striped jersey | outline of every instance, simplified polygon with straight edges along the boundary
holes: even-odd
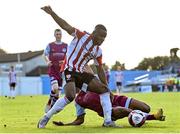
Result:
[[[94,63],[97,65],[102,65],[102,52],[101,48],[97,45],[93,45],[92,36],[89,34],[85,32],[81,32],[80,30],[76,29],[75,28],[75,32],[72,34],[74,37],[74,38],[68,47],[68,49],[66,55],[66,64],[65,68],[69,70],[70,71],[75,70],[73,71],[82,72],[84,71],[84,66],[92,59],[94,59]]]
[[[123,74],[122,71],[116,71],[115,74],[115,78],[116,82],[122,82],[123,78]]]
[[[10,71],[9,74],[9,83],[16,83],[16,72],[14,71]]]

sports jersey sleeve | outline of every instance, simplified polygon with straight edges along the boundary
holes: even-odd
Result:
[[[74,37],[79,39],[86,33],[84,32],[83,32],[75,28],[75,32],[71,34],[73,35],[71,36],[75,36]]]
[[[60,67],[60,72],[63,72],[65,68],[66,62],[66,55],[63,62],[63,63]]]
[[[50,48],[49,43],[44,51],[44,55],[47,56],[48,56],[50,52]]]

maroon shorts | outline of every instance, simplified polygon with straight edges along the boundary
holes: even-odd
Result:
[[[118,96],[119,95],[114,95],[113,101],[112,104],[113,107],[119,106],[124,107],[126,107],[126,103],[128,99],[128,97],[122,95]]]
[[[86,108],[90,109],[98,113],[98,115],[103,116],[103,110],[100,102],[100,98],[99,94],[93,93],[94,92],[90,92],[84,93],[86,92],[81,91],[78,95],[75,100],[77,104],[78,104],[83,107]],[[120,96],[114,95],[114,98],[112,102],[112,107],[116,107],[118,106],[125,107],[127,99],[129,98],[125,96]]]
[[[59,87],[62,87],[63,81],[62,77],[62,73],[60,71],[60,67],[53,66],[49,67],[48,72],[51,82],[52,85],[56,80],[58,83]]]

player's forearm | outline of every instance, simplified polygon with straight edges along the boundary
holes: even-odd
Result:
[[[84,71],[88,73],[90,73],[94,75],[94,73],[92,69],[89,65],[87,65],[84,67]]]
[[[97,67],[97,70],[98,76],[102,83],[105,83],[103,84],[107,85],[107,82],[105,74],[103,67]]]
[[[47,63],[50,61],[48,56],[44,55],[43,54],[44,59],[46,62]]]
[[[60,27],[66,31],[71,35],[73,32],[74,34],[74,28],[70,25],[63,19],[57,15],[53,10],[51,13],[52,14],[50,14],[55,21]]]
[[[76,125],[80,125],[84,123],[85,114],[81,114],[83,115],[77,116],[77,117],[73,122],[64,124],[63,122],[59,121],[60,122],[54,121],[53,120],[53,124],[54,124],[58,126],[67,126]]]

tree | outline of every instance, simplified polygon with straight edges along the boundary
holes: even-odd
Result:
[[[172,62],[176,62],[180,60],[180,59],[177,55],[177,51],[180,50],[179,48],[174,48],[170,49],[171,62],[174,63]]]
[[[122,64],[118,61],[116,61],[114,65],[113,65],[111,70],[117,70],[117,66],[121,66],[123,71],[124,69],[125,71],[125,63],[122,63]]]
[[[90,66],[94,73],[97,74],[96,64],[95,66],[95,64],[91,64]],[[103,67],[104,69],[108,69],[109,67],[104,63],[103,62]]]
[[[171,62],[171,58],[167,56],[157,56],[153,58],[144,58],[135,69],[142,70],[148,70],[150,68],[153,70],[161,70]]]
[[[0,49],[0,54],[6,54],[6,51],[1,48]]]

